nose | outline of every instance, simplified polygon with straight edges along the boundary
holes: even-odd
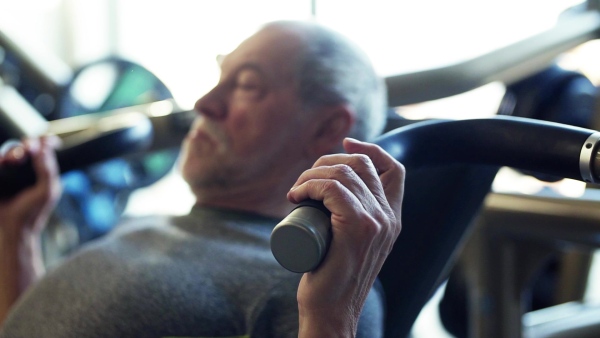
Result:
[[[202,97],[196,101],[194,108],[197,113],[209,118],[217,120],[226,118],[227,112],[227,107],[223,90],[218,84],[217,86],[207,93]]]

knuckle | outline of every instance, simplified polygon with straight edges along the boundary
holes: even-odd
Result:
[[[395,161],[396,166],[397,170],[400,174],[404,176],[406,174],[406,170],[405,166],[401,163],[397,161]]]
[[[332,167],[333,169],[333,175],[340,174],[344,176],[346,176],[351,175],[354,171],[352,167],[346,164],[337,164]]]
[[[363,154],[354,154],[352,157],[352,161],[358,165],[361,166],[372,166],[372,162],[370,158],[367,155]]]
[[[363,234],[366,238],[374,238],[379,236],[383,230],[383,228],[379,222],[378,222],[373,218],[368,215],[364,215],[362,224],[364,225],[360,228],[362,228]]]
[[[322,189],[325,194],[332,193],[339,191],[341,186],[341,183],[335,180],[325,180],[322,184]]]

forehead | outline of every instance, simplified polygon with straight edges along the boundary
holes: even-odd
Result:
[[[258,68],[267,76],[284,77],[288,79],[293,75],[294,68],[297,63],[302,51],[305,47],[305,43],[301,33],[297,31],[289,30],[276,27],[268,27],[261,30],[243,42],[232,52],[224,57],[221,62],[221,67],[223,72],[232,71],[241,66],[248,65]]]

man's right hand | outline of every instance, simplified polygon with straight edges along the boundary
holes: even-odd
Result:
[[[367,297],[383,264],[401,231],[401,211],[404,189],[405,167],[377,145],[346,138],[343,144],[347,154],[336,154],[323,156],[308,170],[303,173],[288,194],[288,199],[295,203],[308,199],[321,200],[331,212],[331,224],[332,238],[328,253],[319,267],[303,276],[298,289],[300,337],[355,337],[359,318]]]
[[[41,251],[41,241],[40,236],[62,192],[62,188],[59,177],[59,172],[54,149],[58,143],[58,139],[50,137],[43,137],[39,139],[26,140],[20,145],[13,147],[5,153],[0,155],[0,166],[18,165],[23,163],[30,157],[36,176],[36,183],[9,199],[0,201],[0,326],[21,294],[45,272]]]
[[[43,138],[26,140],[20,145],[14,146],[4,154],[0,154],[0,166],[19,165],[26,161],[30,157],[37,178],[35,185],[28,187],[12,198],[7,200],[0,200],[0,228],[6,235],[19,236],[24,234],[39,235],[43,229],[62,192],[62,188],[59,178],[59,172],[54,151],[59,142],[56,137],[41,137]]]

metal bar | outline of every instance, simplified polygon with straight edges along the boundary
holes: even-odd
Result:
[[[545,68],[559,55],[587,41],[598,38],[600,31],[600,13],[593,11],[587,11],[581,13],[568,15],[558,21],[552,29],[529,38],[481,56],[464,62],[440,68],[387,77],[385,80],[388,87],[388,99],[390,106],[399,106],[438,99],[466,92],[492,82],[502,82],[506,84],[510,84]]]

